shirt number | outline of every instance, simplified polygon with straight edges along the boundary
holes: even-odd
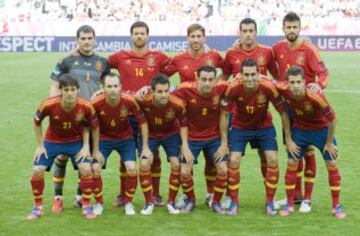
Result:
[[[135,73],[136,77],[143,77],[144,75],[143,68],[135,68]]]
[[[71,122],[63,122],[63,129],[67,130],[72,128],[71,127],[71,125],[72,127]]]

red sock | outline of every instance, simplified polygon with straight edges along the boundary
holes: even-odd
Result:
[[[121,161],[119,170],[120,178],[120,196],[124,197],[125,196],[126,186],[126,179],[127,175],[126,171],[126,167],[123,161]]]
[[[312,150],[305,153],[305,164],[304,177],[305,175],[304,187],[305,191],[304,192],[304,199],[306,199],[311,200],[312,196],[313,187],[316,175],[316,162],[315,157],[314,150]]]
[[[227,175],[217,175],[216,178],[216,180],[214,184],[214,194],[213,203],[211,204],[216,204],[220,202],[221,199],[223,194],[226,190],[227,182]]]
[[[154,153],[154,157],[153,162],[151,166],[151,170],[152,186],[153,191],[152,189],[153,196],[157,196],[160,195],[159,189],[160,187],[161,168],[161,161],[160,156],[158,151]]]
[[[187,178],[180,178],[181,184],[182,184],[182,188],[184,193],[187,197],[188,200],[195,202],[196,198],[195,199],[194,188],[193,176],[192,175]]]
[[[152,203],[153,201],[152,196],[152,183],[151,172],[149,171],[144,171],[140,169],[139,177],[140,183],[140,185],[144,194],[145,199],[146,203]]]
[[[171,169],[171,172],[169,178],[169,190],[168,203],[174,203],[175,201],[176,195],[177,195],[180,184],[180,174],[179,170],[175,170]]]
[[[34,197],[34,201],[36,206],[40,206],[43,204],[43,200],[42,196],[44,188],[44,176],[38,176],[32,175],[31,179],[31,183],[32,191]]]
[[[211,156],[206,152],[204,152],[205,161],[205,165],[204,172],[206,184],[208,194],[213,194],[214,192],[214,184],[216,179],[217,173],[215,165],[213,163]]]
[[[336,165],[334,166],[327,166],[328,174],[328,178],[331,192],[332,202],[332,207],[335,208],[339,203],[339,198],[341,187],[341,178],[340,173]]]
[[[137,185],[137,175],[135,174],[132,175],[128,174],[127,175],[125,182],[125,192],[124,196],[125,198],[125,203],[127,203],[132,202],[133,198],[134,197]]]
[[[279,178],[279,171],[278,166],[272,167],[268,166],[270,167],[267,167],[266,176],[266,200],[271,203],[273,202],[275,193],[276,193],[278,180]]]
[[[94,184],[93,176],[81,176],[80,182],[80,186],[82,193],[82,201],[83,205],[90,205],[90,200],[92,196]]]
[[[304,161],[302,158],[299,162],[298,167],[296,175],[296,183],[294,193],[294,198],[298,199],[302,199],[302,178],[304,165]]]
[[[233,169],[229,167],[228,169],[227,184],[227,196],[229,196],[231,197],[233,202],[238,203],[238,193],[240,185],[240,170],[238,169]]]
[[[297,175],[296,175],[298,168],[298,163],[290,165],[289,163],[287,166],[285,177],[285,190],[286,188],[287,201],[290,206],[294,206],[294,192],[297,179]]]
[[[94,183],[94,189],[93,191],[95,199],[97,203],[103,204],[103,200],[102,183],[102,179],[101,175],[94,175],[93,179]]]

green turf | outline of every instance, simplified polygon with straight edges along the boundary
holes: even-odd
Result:
[[[0,155],[1,159],[0,172],[0,235],[170,235],[301,235],[357,235],[360,228],[360,189],[357,184],[360,177],[360,160],[358,155],[360,151],[358,139],[360,132],[358,124],[360,116],[360,72],[358,68],[360,53],[322,53],[330,72],[330,83],[326,93],[338,116],[337,135],[340,151],[339,165],[342,175],[342,201],[349,216],[343,221],[338,221],[331,214],[330,196],[327,181],[327,174],[322,160],[318,154],[318,177],[315,184],[312,213],[304,215],[297,213],[285,218],[279,217],[267,217],[264,213],[264,190],[261,178],[258,159],[253,151],[248,150],[247,155],[242,161],[241,171],[240,214],[236,217],[220,217],[209,211],[203,204],[205,189],[204,179],[202,173],[203,161],[195,169],[196,192],[198,199],[198,206],[192,214],[172,216],[167,213],[166,208],[157,208],[152,216],[145,217],[138,214],[132,217],[125,217],[123,209],[114,209],[111,204],[118,192],[118,158],[112,154],[108,168],[103,174],[105,205],[104,214],[93,221],[89,221],[82,217],[79,210],[71,207],[76,187],[76,173],[69,167],[65,185],[65,211],[57,215],[51,213],[53,187],[50,173],[46,177],[46,185],[44,197],[45,205],[45,216],[33,222],[25,221],[32,205],[32,197],[29,181],[32,164],[32,157],[36,144],[32,129],[32,119],[39,102],[47,96],[50,83],[49,75],[55,64],[65,54],[53,53],[0,53],[0,108]],[[285,171],[285,152],[281,146],[279,154],[281,176],[277,197],[284,197],[283,175]],[[161,181],[161,193],[167,197],[168,164],[163,161],[163,177]],[[139,187],[134,201],[138,212],[142,208],[143,197]],[[279,130],[279,119],[275,113],[277,129]]]

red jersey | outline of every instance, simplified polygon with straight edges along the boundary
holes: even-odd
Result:
[[[244,81],[240,79],[232,82],[229,86],[226,92],[225,97],[228,103],[224,105],[223,110],[232,111],[234,115],[232,121],[232,126],[237,128],[252,129],[257,129],[266,128],[272,126],[272,117],[269,111],[269,102],[271,102],[275,108],[279,113],[285,111],[285,106],[282,98],[273,83],[267,79],[259,80],[259,84],[256,92],[249,94],[245,91],[244,86]],[[230,106],[230,104],[234,106]]]
[[[287,75],[286,75],[288,68],[294,65],[297,65],[303,68],[306,82],[307,84],[317,82],[322,89],[327,88],[328,80],[328,70],[324,64],[322,59],[318,50],[310,41],[304,40],[298,47],[294,49],[290,49],[287,40],[282,40],[275,44],[273,47],[274,54],[279,68],[279,81],[287,81]]]
[[[114,107],[110,106],[106,101],[105,94],[102,94],[94,99],[92,102],[98,116],[100,127],[100,140],[125,140],[131,138],[133,134],[133,129],[131,128],[129,118],[130,114],[134,116],[137,120],[140,125],[146,122],[144,114],[140,107],[135,100],[135,98],[125,93],[121,93],[120,100],[119,104]]]
[[[211,140],[219,137],[220,135],[219,125],[220,111],[220,102],[224,96],[226,90],[228,85],[225,81],[219,81],[215,86],[210,94],[206,97],[200,94],[197,89],[197,82],[190,82],[184,83],[179,85],[178,89],[173,93],[183,100],[186,104],[186,108],[188,120],[189,134],[189,140],[198,141],[202,141]]]
[[[284,98],[291,109],[294,115],[294,127],[306,130],[316,130],[328,127],[328,124],[336,117],[335,112],[322,93],[315,93],[307,89],[304,97],[300,101],[295,100],[286,83],[278,83],[277,86],[278,90]]]
[[[199,68],[206,65],[209,65],[216,68],[218,67],[223,69],[224,64],[223,59],[219,53],[215,50],[211,50],[207,52],[203,52],[199,57],[195,57],[190,54],[188,50],[187,50],[182,53],[173,57],[169,64],[165,69],[164,73],[170,76],[177,72],[179,73],[180,77],[180,83],[187,82],[192,82],[196,80],[196,73]]]
[[[260,44],[256,44],[255,48],[250,51],[244,50],[241,43],[237,47],[231,48],[227,51],[225,58],[225,65],[224,72],[229,75],[231,74],[234,76],[240,72],[240,68],[243,61],[247,59],[251,59],[255,61],[259,68],[259,73],[263,75],[267,75],[269,71],[274,79],[278,79],[278,70],[274,55],[272,49],[264,45]]]
[[[35,115],[34,120],[35,125],[40,126],[43,119],[47,116],[49,116],[49,125],[46,131],[44,139],[45,140],[50,142],[61,143],[73,142],[82,140],[82,130],[84,126],[94,127],[93,128],[97,127],[98,123],[97,117],[94,109],[90,103],[81,97],[77,98],[75,107],[70,111],[65,111],[61,105],[61,96],[54,96],[56,97],[51,97],[43,101],[40,105]]]
[[[173,95],[170,95],[169,101],[165,106],[158,107],[153,104],[153,94],[149,92],[142,101],[138,101],[138,102],[144,111],[149,127],[149,136],[153,138],[161,138],[178,133],[179,131],[179,126],[183,127],[187,125],[187,119],[185,107],[185,103]]]
[[[169,62],[170,58],[166,55],[161,52],[157,51],[148,50],[144,55],[138,55],[129,49],[128,51],[120,51],[116,52],[108,57],[108,60],[111,68],[117,69],[120,75],[120,79],[122,86],[122,91],[129,91],[136,92],[144,86],[149,86],[154,76],[158,73],[162,71]]]

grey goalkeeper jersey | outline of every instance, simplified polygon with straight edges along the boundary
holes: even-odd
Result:
[[[71,55],[65,58],[58,62],[51,74],[51,78],[56,81],[59,81],[60,77],[64,74],[69,74],[75,78],[76,78],[80,86],[80,96],[84,97],[85,99],[90,100],[91,96],[98,90],[100,89],[100,79],[111,71],[108,63],[106,59],[96,54],[90,56],[86,56],[81,54],[77,57]]]

